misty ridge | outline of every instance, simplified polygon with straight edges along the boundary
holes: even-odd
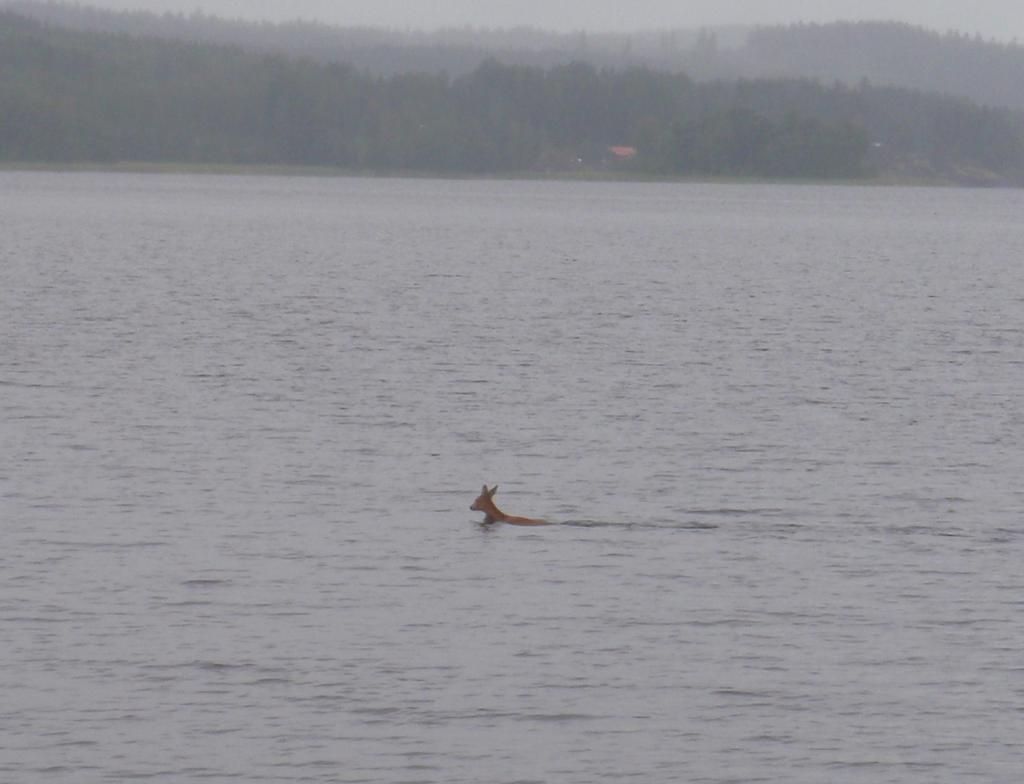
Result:
[[[504,63],[548,68],[582,60],[602,69],[642,67],[684,74],[699,81],[768,78],[809,78],[852,85],[864,80],[877,85],[903,87],[961,96],[983,105],[1001,106],[1024,111],[1024,45],[1000,43],[951,31],[942,34],[899,22],[849,22],[761,27],[734,26],[621,33],[560,33],[525,27],[508,29],[450,28],[431,32],[357,27],[346,28],[305,21],[278,23],[222,19],[199,12],[180,14],[106,10],[52,0],[0,0],[0,6],[22,15],[72,29],[228,45],[324,62],[341,62],[385,76],[409,72],[445,73],[454,78],[474,70],[483,60],[493,57]]]
[[[426,32],[334,27],[306,21],[280,24],[233,21],[209,16],[105,11],[78,5],[30,0],[0,0],[0,160],[11,162],[149,161],[175,163],[292,164],[367,170],[480,173],[618,171],[626,174],[829,178],[877,175],[982,184],[1024,184],[1024,47],[932,32],[897,23],[854,23],[617,34],[553,33],[527,28],[503,30],[457,29]]]

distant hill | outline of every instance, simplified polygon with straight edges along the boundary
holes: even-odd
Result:
[[[745,45],[730,57],[740,74],[770,77],[802,77],[856,84],[861,81],[964,96],[978,103],[1024,110],[1024,47],[1015,43],[1001,44],[955,33],[940,34],[901,23],[859,22],[822,25],[798,25],[755,29],[750,35]]]
[[[723,80],[700,82],[678,73],[641,68],[599,68],[583,61],[546,67],[508,64],[490,57],[462,75],[412,72],[383,76],[337,62],[325,63],[229,46],[120,33],[72,30],[0,10],[0,162],[144,162],[314,165],[376,171],[470,173],[610,171],[667,176],[717,176],[819,178],[857,177],[871,172],[981,184],[1024,184],[1024,118],[1006,109],[981,108],[964,99],[900,88],[828,85],[805,79]]]
[[[509,64],[550,67],[582,60],[603,68],[651,67],[672,72],[685,71],[697,77],[724,75],[714,57],[705,65],[707,44],[713,40],[715,46],[739,46],[746,38],[749,27],[729,26],[708,30],[676,30],[619,34],[558,33],[527,27],[496,29],[465,27],[426,32],[362,27],[343,27],[304,21],[276,23],[225,19],[200,13],[182,14],[103,10],[81,4],[51,0],[0,0],[0,6],[26,17],[80,31],[124,33],[173,40],[232,45],[255,51],[271,52],[323,62],[343,62],[384,76],[410,72],[445,73],[452,77],[467,74],[491,56]]]
[[[453,78],[467,74],[491,56],[505,63],[548,68],[581,60],[600,68],[622,69],[640,67],[685,74],[698,81],[770,78],[805,78],[856,85],[865,80],[875,85],[904,87],[961,96],[980,104],[1024,110],[1024,46],[950,33],[942,34],[897,22],[858,22],[749,28],[737,26],[705,29],[652,31],[623,34],[554,33],[531,28],[497,29],[463,28],[424,32],[339,27],[309,22],[275,24],[223,19],[198,13],[188,15],[106,11],[80,4],[47,0],[0,0],[0,6],[42,21],[77,30],[151,36],[165,39],[238,46],[249,50],[278,53],[323,62],[341,62],[385,76],[411,72],[445,73]]]

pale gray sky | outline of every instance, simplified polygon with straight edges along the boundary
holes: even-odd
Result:
[[[881,19],[906,21],[942,31],[954,30],[1007,40],[1014,37],[1024,38],[1024,0],[83,0],[83,4],[112,8],[191,12],[196,9],[222,16],[278,20],[304,18],[344,25],[367,25],[424,29],[465,25],[499,27],[526,25],[568,31],[638,30],[660,27],[687,27],[736,23],[776,23],[800,21],[834,21],[840,19]]]

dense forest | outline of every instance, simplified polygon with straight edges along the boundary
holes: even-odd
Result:
[[[411,72],[444,73],[451,77],[466,75],[491,56],[505,63],[546,68],[585,61],[599,69],[621,70],[634,67],[685,74],[698,81],[770,78],[808,78],[855,85],[864,80],[877,85],[904,87],[961,96],[976,103],[1024,110],[1024,46],[987,40],[958,33],[939,33],[895,22],[832,23],[750,28],[736,26],[707,29],[681,29],[626,33],[558,33],[528,28],[498,29],[463,28],[419,31],[337,27],[302,21],[279,24],[220,19],[197,12],[188,15],[108,11],[56,0],[0,0],[0,6],[55,25],[90,32],[112,32],[193,42],[232,45],[250,50],[311,59],[324,63],[343,62],[382,76]]]
[[[492,57],[507,63],[548,68],[581,60],[600,68],[649,67],[659,70],[691,72],[699,66],[710,38],[708,32],[681,30],[630,34],[560,33],[525,27],[494,29],[466,27],[424,31],[334,26],[308,21],[277,23],[223,19],[198,12],[184,14],[105,10],[75,3],[46,0],[0,0],[0,7],[28,17],[70,29],[93,32],[112,32],[193,42],[232,45],[251,50],[311,59],[321,62],[344,62],[383,76],[412,72],[444,73],[454,77],[471,72],[484,60]],[[714,43],[739,45],[746,37],[748,28],[716,28]]]
[[[649,174],[827,178],[859,176],[872,170],[976,182],[1021,182],[1024,172],[1021,119],[1009,111],[976,107],[965,100],[894,88],[827,86],[804,80],[746,80],[699,83],[683,75],[640,68],[609,69],[582,62],[546,67],[505,64],[488,58],[466,74],[409,73],[384,76],[348,65],[253,52],[239,47],[65,29],[0,11],[0,160],[15,162],[135,161],[209,163],[325,165],[357,170],[487,173],[622,169]],[[632,147],[637,153],[618,159],[611,147]]]
[[[784,27],[759,28],[751,32],[744,47],[731,55],[736,72],[742,74],[756,73],[770,77],[798,76],[854,84],[860,80],[964,96],[980,104],[1003,106],[1024,111],[1024,48],[1015,42],[1002,44],[953,32],[941,34],[898,23],[859,22],[822,25],[801,24]]]

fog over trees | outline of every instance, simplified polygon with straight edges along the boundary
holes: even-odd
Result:
[[[953,32],[940,33],[896,22],[855,22],[747,28],[738,26],[711,29],[669,30],[608,34],[558,33],[529,28],[497,29],[455,28],[429,32],[337,27],[313,22],[270,23],[220,19],[196,12],[188,15],[105,11],[84,5],[44,0],[0,0],[0,7],[73,29],[112,32],[236,46],[329,62],[342,62],[383,75],[414,71],[443,72],[454,77],[470,72],[490,56],[506,63],[547,67],[583,60],[601,68],[643,67],[686,74],[698,80],[776,77],[809,78],[854,85],[865,79],[876,85],[904,87],[959,95],[981,104],[1004,106],[1024,111],[1024,45],[999,43]]]
[[[931,33],[904,25],[855,24],[775,28],[595,36],[554,34],[528,29],[499,31],[455,30],[429,34],[334,28],[323,25],[232,22],[209,17],[106,12],[79,6],[18,0],[0,5],[0,64],[0,161],[159,161],[185,163],[277,163],[339,166],[350,169],[480,173],[622,169],[639,174],[846,178],[873,172],[948,178],[973,183],[1021,182],[1024,177],[1024,120],[1011,98],[1018,69],[1024,75],[1024,54],[1019,47]],[[612,146],[635,148],[636,155],[611,155]]]

